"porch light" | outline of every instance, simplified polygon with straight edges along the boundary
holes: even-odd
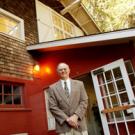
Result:
[[[33,69],[34,71],[35,72],[39,72],[40,70],[40,66],[36,64]]]

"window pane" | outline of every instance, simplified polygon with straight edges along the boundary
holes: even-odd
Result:
[[[19,95],[14,95],[14,104],[21,104],[21,96]]]
[[[13,94],[21,94],[21,88],[23,87],[19,86],[15,85],[17,86],[13,86]]]
[[[12,95],[4,95],[4,103],[7,104],[12,104]]]
[[[17,37],[19,36],[19,29],[18,25],[19,23],[13,19],[9,17],[2,14],[0,14],[0,32],[3,32],[10,35]]]
[[[12,85],[4,84],[4,94],[11,94],[12,91],[11,86]]]
[[[54,28],[55,36],[56,39],[64,39],[64,35],[63,32],[56,28]]]
[[[0,95],[0,104],[2,104],[2,95]]]
[[[53,22],[55,25],[60,27],[61,29],[62,25],[61,22],[61,18],[59,16],[55,15],[51,16],[53,17]]]

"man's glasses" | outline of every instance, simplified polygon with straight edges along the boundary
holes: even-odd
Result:
[[[68,69],[66,68],[61,68],[63,69],[58,69],[58,71],[64,71],[62,70],[66,71]]]

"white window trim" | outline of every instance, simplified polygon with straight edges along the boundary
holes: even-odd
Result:
[[[18,22],[19,22],[20,28],[20,37],[15,37],[4,33],[4,35],[8,35],[8,37],[13,37],[15,39],[19,39],[24,41],[25,40],[24,27],[24,20],[7,11],[2,9],[1,7],[0,9],[0,13],[9,17],[12,18]],[[2,33],[4,32],[0,32],[0,34]]]
[[[52,114],[49,109],[48,100],[49,97],[48,93],[48,89],[45,89],[44,92],[45,99],[46,111],[47,117],[48,127],[48,131],[56,130],[56,125],[54,116]]]

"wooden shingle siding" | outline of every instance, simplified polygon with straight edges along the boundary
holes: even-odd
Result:
[[[5,75],[3,74],[17,77],[19,77],[28,79],[32,79],[32,75],[33,65],[34,62],[30,55],[26,50],[26,46],[25,43],[20,42],[13,39],[11,39],[5,36],[0,34],[0,74]]]

